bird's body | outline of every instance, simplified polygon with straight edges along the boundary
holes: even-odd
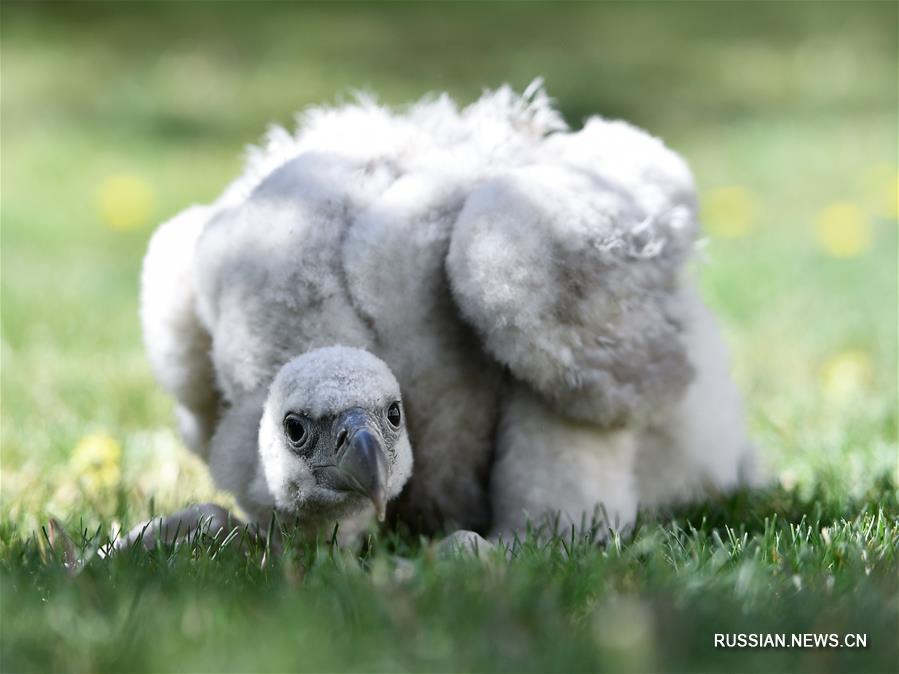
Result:
[[[452,526],[497,533],[520,530],[527,518],[561,510],[573,523],[600,504],[623,527],[632,522],[637,507],[692,497],[704,489],[733,487],[752,456],[717,330],[684,269],[696,234],[696,210],[691,176],[681,160],[656,140],[626,124],[593,119],[578,133],[569,133],[540,90],[519,97],[503,88],[460,112],[446,97],[420,103],[399,116],[368,102],[307,113],[295,137],[277,129],[251,160],[246,173],[213,205],[189,209],[161,227],[151,244],[144,267],[142,317],[148,350],[158,378],[177,399],[181,431],[189,445],[207,459],[218,485],[234,493],[250,518],[260,520],[279,507],[265,478],[259,428],[272,382],[286,362],[332,344],[363,349],[384,362],[399,383],[414,460],[412,478],[392,509],[415,528],[429,530]]]

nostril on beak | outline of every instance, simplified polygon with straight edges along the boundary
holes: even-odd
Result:
[[[336,453],[340,453],[343,448],[346,444],[348,436],[348,432],[346,428],[342,428],[338,433],[336,440]]]

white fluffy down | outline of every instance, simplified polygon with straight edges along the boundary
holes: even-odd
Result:
[[[263,146],[251,151],[245,171],[214,204],[189,210],[162,226],[149,247],[143,274],[142,319],[151,362],[160,381],[176,399],[187,443],[208,457],[213,474],[251,512],[264,513],[275,501],[261,486],[258,428],[267,391],[283,364],[313,349],[340,344],[367,350],[385,362],[402,390],[415,458],[413,477],[395,506],[402,517],[429,530],[453,525],[502,534],[520,529],[528,519],[559,511],[574,524],[601,506],[611,524],[628,527],[640,505],[653,506],[737,486],[754,460],[721,338],[686,269],[699,228],[693,179],[683,160],[660,141],[626,123],[593,117],[579,130],[570,132],[537,81],[520,97],[505,86],[461,110],[445,95],[429,98],[397,113],[365,97],[339,107],[313,108],[300,115],[296,133],[272,128]]]

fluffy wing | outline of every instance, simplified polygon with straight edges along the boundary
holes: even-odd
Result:
[[[211,338],[198,319],[192,266],[196,242],[212,212],[211,207],[193,206],[161,225],[151,239],[143,265],[141,283],[141,320],[145,344],[153,371],[161,384],[177,401],[176,413],[182,438],[190,448],[205,458],[219,411],[220,397],[216,388],[213,365],[210,358]]]
[[[692,375],[682,336],[679,288],[683,265],[691,251],[695,230],[695,201],[690,174],[681,160],[655,139],[623,123],[592,120],[580,133],[552,136],[545,141],[543,161],[490,178],[470,195],[455,225],[447,266],[454,295],[464,317],[479,331],[487,351],[509,368],[514,376],[530,384],[565,415],[603,425],[618,425],[673,401],[682,394]]]

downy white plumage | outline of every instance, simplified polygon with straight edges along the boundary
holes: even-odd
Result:
[[[396,113],[363,96],[349,105],[311,109],[300,116],[296,134],[272,128],[263,147],[251,151],[246,170],[212,205],[191,207],[160,227],[151,241],[143,268],[141,317],[149,357],[159,381],[175,398],[184,442],[206,459],[219,486],[232,492],[251,521],[265,521],[274,510],[311,530],[359,531],[387,499],[393,516],[425,531],[460,527],[495,536],[519,532],[527,522],[555,514],[576,527],[601,511],[605,525],[627,529],[638,510],[732,488],[751,475],[755,452],[745,436],[739,397],[731,381],[726,349],[686,267],[699,229],[693,180],[685,163],[658,140],[624,122],[590,118],[580,131],[569,131],[538,82],[519,97],[505,86],[461,110],[446,96],[427,99]],[[301,430],[315,447],[296,444]]]

